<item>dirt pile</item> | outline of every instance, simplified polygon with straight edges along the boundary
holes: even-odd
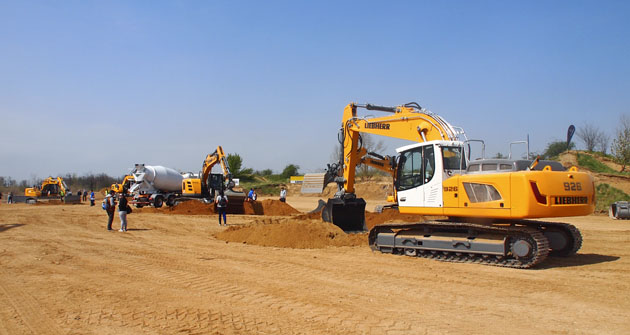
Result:
[[[286,216],[299,213],[299,211],[289,205],[278,200],[267,199],[262,201],[247,202],[243,203],[243,207],[237,211],[236,208],[232,208],[228,207],[228,214],[234,214],[256,215],[279,216]],[[195,215],[201,215],[216,214],[216,210],[214,204],[207,204],[200,201],[192,200],[182,202],[172,207],[164,207],[157,209],[152,207],[148,207],[135,210],[139,213],[153,213],[172,214]]]
[[[207,204],[199,201],[193,200],[181,202],[175,206],[171,207],[167,207],[157,208],[150,207],[138,209],[134,209],[134,212],[141,213],[156,213],[171,214],[194,215],[204,215],[215,214],[216,212],[213,204]]]
[[[234,242],[266,246],[303,249],[312,249],[336,246],[358,246],[367,245],[367,233],[357,234],[347,234],[338,227],[331,223],[321,221],[321,213],[309,213],[296,215],[286,219],[270,218],[262,218],[249,225],[236,227],[231,227],[224,231],[216,234],[216,238],[230,242]],[[386,209],[381,213],[366,212],[366,225],[369,230],[374,226],[388,222],[421,222],[426,219],[420,215],[402,214],[395,209]],[[272,215],[282,215],[280,214],[268,214]]]
[[[337,247],[342,246],[362,246],[367,245],[367,233],[359,234],[352,234],[348,235],[335,225],[319,220],[271,219],[267,219],[245,226],[233,226],[215,235],[215,237],[224,241],[275,247],[303,249],[319,249],[333,246]]]
[[[366,212],[365,214],[366,226],[368,230],[377,225],[390,222],[421,222],[425,221],[425,217],[419,215],[409,214],[402,214],[396,209],[384,209],[382,213],[378,213]]]
[[[419,215],[407,214],[403,214],[399,213],[397,209],[384,209],[382,213],[365,212],[366,227],[368,230],[377,225],[390,222],[421,222],[425,221],[425,217]],[[295,216],[295,220],[321,220],[321,212],[314,213],[308,213]]]
[[[249,215],[258,215],[281,216],[286,216],[299,213],[299,211],[294,208],[286,203],[277,200],[269,199],[261,201],[246,202],[243,204],[244,214]]]
[[[358,182],[355,184],[356,194],[359,196],[366,199],[378,199],[385,200],[387,196],[392,194],[392,187],[391,180],[376,180],[372,181]],[[310,194],[302,194],[301,191],[302,184],[290,184],[287,186],[288,192],[288,196],[315,197],[332,198],[337,191],[337,184],[331,183],[324,189],[322,193]]]

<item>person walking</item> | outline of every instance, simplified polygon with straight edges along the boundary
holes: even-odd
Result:
[[[81,202],[82,196],[82,192],[80,189],[77,193],[77,194],[79,198],[79,202]]]
[[[122,232],[126,232],[127,230],[127,214],[131,213],[131,208],[129,207],[128,202],[124,194],[121,194],[118,207],[120,207],[118,211],[121,223],[121,227],[119,231]]]
[[[223,190],[220,190],[219,195],[216,197],[215,202],[217,207],[219,218],[219,224],[221,227],[221,216],[223,216],[223,221],[225,226],[227,226],[226,215],[227,208],[228,202],[228,197],[224,194]]]
[[[286,202],[287,191],[286,191],[285,187],[282,187],[280,193],[280,201],[282,202]]]
[[[112,230],[112,225],[115,211],[116,207],[116,202],[114,196],[114,192],[113,190],[109,192],[109,193],[104,200],[105,205],[105,209],[108,215],[108,219],[107,230],[110,231]]]
[[[13,196],[12,192],[9,192],[7,198],[7,203],[12,204],[13,202]]]
[[[91,190],[90,197],[90,204],[91,202],[90,206],[94,206],[95,204],[95,194],[93,190]]]
[[[83,189],[83,202],[86,202],[87,200],[87,190]]]

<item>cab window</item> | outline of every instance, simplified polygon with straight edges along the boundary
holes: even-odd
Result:
[[[402,191],[420,186],[431,181],[435,173],[435,156],[433,146],[424,146],[426,147],[415,148],[401,154],[400,158],[398,171],[397,190]]]
[[[423,147],[424,153],[424,159],[423,163],[424,173],[424,183],[427,183],[432,180],[435,170],[435,162],[434,151],[433,146],[425,146],[427,147]]]
[[[418,148],[402,153],[400,157],[397,189],[400,191],[410,189],[422,185],[422,148]]]
[[[464,170],[466,169],[466,161],[462,159],[462,147],[442,147],[442,153],[444,170],[459,170],[461,165],[461,169]]]

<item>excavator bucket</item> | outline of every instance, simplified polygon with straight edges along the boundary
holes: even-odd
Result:
[[[244,202],[246,198],[246,194],[245,193],[227,189],[224,193],[229,199],[228,203],[227,212],[231,214],[244,214]]]
[[[366,203],[362,198],[350,199],[330,198],[322,211],[322,217],[323,221],[330,222],[341,228],[343,231],[348,232],[365,231],[365,209]]]

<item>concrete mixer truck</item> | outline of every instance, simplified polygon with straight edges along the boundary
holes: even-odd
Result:
[[[182,174],[172,169],[161,166],[150,166],[142,164],[136,164],[130,176],[135,180],[128,192],[134,196],[131,203],[140,208],[144,206],[153,206],[160,209],[163,205],[172,206],[181,201],[192,200],[198,200],[208,203],[212,203],[217,193],[222,190],[229,198],[228,213],[242,214],[245,196],[243,192],[234,190],[234,183],[227,162],[226,156],[220,145],[214,152],[207,155],[202,164],[202,170],[199,174],[189,173]],[[218,164],[221,166],[222,173],[211,173],[213,167]]]
[[[150,205],[160,209],[166,201],[167,205],[172,206],[177,198],[181,196],[183,176],[175,170],[162,166],[153,166],[141,164],[136,164],[131,174],[136,182],[129,188],[129,193],[133,194],[133,200],[130,202],[139,208]]]

